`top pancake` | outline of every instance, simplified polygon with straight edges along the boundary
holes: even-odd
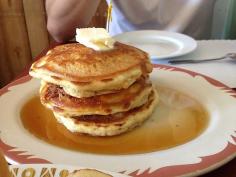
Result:
[[[69,81],[76,82],[91,82],[95,80],[103,80],[110,79],[114,77],[130,70],[137,69],[137,68],[141,70],[143,74],[148,73],[152,71],[152,67],[149,60],[148,54],[134,47],[123,44],[116,42],[113,49],[108,51],[96,51],[92,49],[78,43],[67,44],[56,47],[50,51],[47,55],[43,57],[39,60],[34,63],[31,68],[31,72],[37,73],[35,77],[45,76],[45,75]]]

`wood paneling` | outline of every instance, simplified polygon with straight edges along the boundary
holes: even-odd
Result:
[[[3,33],[2,27],[3,27],[1,19],[0,20],[0,88],[9,82],[13,76],[12,77],[12,73],[10,69],[9,68],[8,62],[7,59],[7,55],[6,51],[5,46],[4,36],[2,35]]]
[[[46,14],[44,6],[44,1],[40,0],[23,0],[23,3],[25,18],[27,29],[29,40],[31,50],[31,54],[33,58],[37,56],[45,47],[48,47],[49,43],[48,34],[46,26]]]
[[[31,55],[29,43],[28,39],[27,28],[26,28],[22,1],[18,0],[0,0],[0,12],[1,30],[1,34],[0,34],[2,37],[1,42],[4,46],[5,54],[1,55],[0,59],[4,61],[3,65],[4,64],[8,63],[7,64],[9,68],[9,72],[7,77],[5,76],[3,77],[8,78],[9,78],[13,79],[31,60]],[[8,80],[3,80],[2,83],[8,82]],[[5,66],[0,66],[3,67]]]
[[[102,0],[99,5],[97,10],[94,16],[89,24],[89,27],[105,27],[106,25],[107,9],[107,4],[105,0]]]

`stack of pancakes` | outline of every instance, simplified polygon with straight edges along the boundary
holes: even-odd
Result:
[[[110,136],[119,134],[127,131],[139,125],[150,116],[157,102],[158,98],[156,91],[153,88],[148,75],[152,70],[152,65],[147,54],[140,50],[131,46],[116,42],[112,50],[104,51],[96,51],[81,44],[75,43],[58,46],[48,52],[47,55],[38,60],[31,66],[30,73],[31,76],[42,79],[40,91],[40,96],[42,104],[53,111],[56,119],[72,132],[76,132],[83,133],[95,136]]]

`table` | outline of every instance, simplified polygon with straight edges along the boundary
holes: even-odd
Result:
[[[223,63],[221,62],[217,64],[217,62],[213,62],[215,63],[189,64],[177,65],[175,66],[179,67],[192,70],[197,72],[201,72],[202,73],[218,80],[219,80],[227,85],[228,85],[236,91],[236,61],[233,66],[231,66],[227,63]],[[177,59],[204,59],[221,56],[229,52],[236,52],[236,41],[227,41],[223,40],[223,41],[218,40],[216,41],[198,41],[198,49],[192,53],[182,57],[178,57]],[[202,177],[236,177],[236,158],[235,158],[229,162],[221,167],[211,172],[201,176]],[[54,43],[50,45],[50,47],[42,51],[42,53],[38,55],[35,59],[36,60],[40,58],[42,56],[50,49],[54,47],[59,44]],[[28,71],[29,67],[28,65],[23,72],[18,78],[28,74]],[[164,60],[162,61],[153,61],[153,63],[159,63],[164,64],[162,63],[168,64],[167,61],[169,60]],[[219,68],[223,70],[226,70],[228,72],[222,72],[222,74],[218,74]],[[212,68],[209,71],[208,67]],[[235,69],[232,69],[232,67],[235,67]],[[232,64],[231,61],[230,64]]]

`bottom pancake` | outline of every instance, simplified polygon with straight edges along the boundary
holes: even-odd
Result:
[[[58,114],[54,112],[55,118],[56,116],[57,121],[64,125],[66,128],[72,132],[88,134],[94,136],[112,136],[120,134],[130,130],[144,122],[152,113],[155,107],[155,106],[158,102],[158,95],[154,88],[153,90],[150,94],[147,102],[143,106],[136,108],[133,109],[126,112],[117,113],[109,115],[90,115],[74,117],[68,117]]]

